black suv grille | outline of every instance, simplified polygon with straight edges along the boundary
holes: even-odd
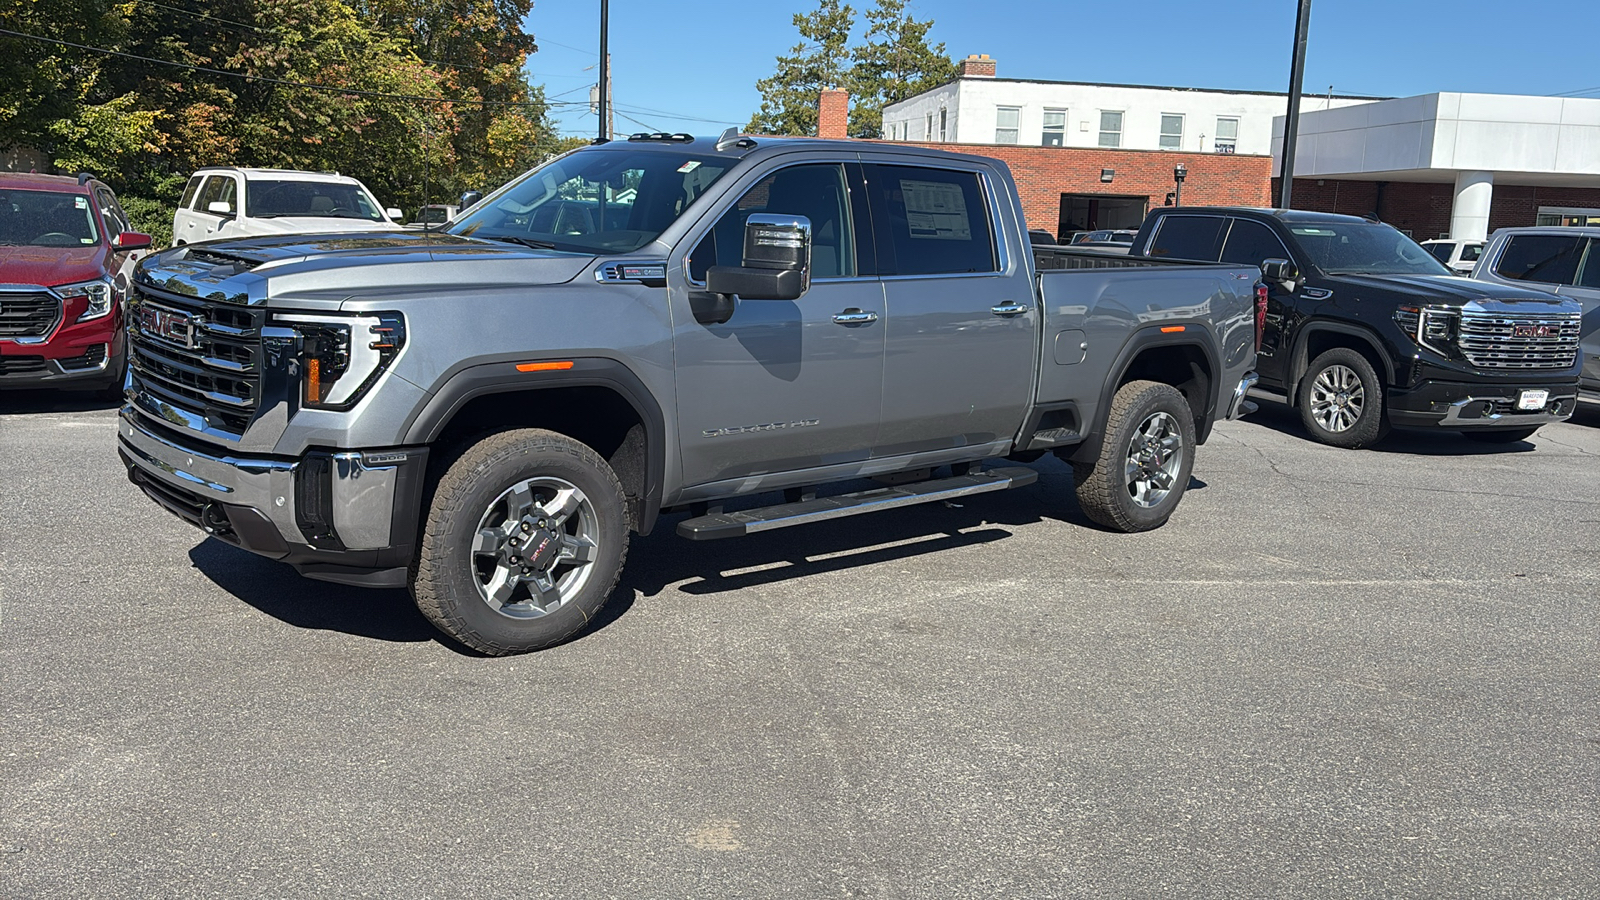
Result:
[[[1579,314],[1515,314],[1475,312],[1468,310],[1462,314],[1458,344],[1463,354],[1470,363],[1479,368],[1515,370],[1564,369],[1573,366],[1578,352],[1581,323]]]
[[[246,430],[260,402],[261,347],[260,334],[266,311],[135,288],[129,306],[130,363],[142,389],[168,404],[203,418],[209,427],[239,436]]]
[[[62,315],[62,303],[55,295],[45,292],[0,292],[0,338],[39,337],[48,335]]]

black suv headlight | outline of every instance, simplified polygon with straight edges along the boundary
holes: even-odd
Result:
[[[350,315],[316,314],[277,314],[273,321],[296,330],[301,340],[300,367],[301,405],[306,408],[347,410],[355,405],[400,352],[405,340],[404,319],[399,313],[370,313]]]
[[[1393,316],[1404,332],[1421,346],[1447,357],[1455,355],[1454,349],[1460,332],[1460,311],[1455,308],[1400,306]]]
[[[110,313],[116,299],[116,291],[110,279],[101,278],[90,281],[55,287],[53,291],[64,300],[87,297],[87,310],[77,318],[77,323],[104,317]]]

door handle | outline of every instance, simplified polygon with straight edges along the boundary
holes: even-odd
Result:
[[[878,320],[878,315],[873,312],[863,311],[857,308],[850,308],[833,316],[833,321],[838,324],[849,326],[869,324]]]
[[[1011,317],[1025,313],[1029,311],[1029,307],[1024,305],[1020,305],[1013,302],[1008,302],[1005,304],[991,307],[991,312],[995,315],[1005,317]]]

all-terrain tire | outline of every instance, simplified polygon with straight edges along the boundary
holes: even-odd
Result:
[[[1355,349],[1341,347],[1328,350],[1313,360],[1300,387],[1297,405],[1304,426],[1314,441],[1337,447],[1355,449],[1370,445],[1388,433],[1384,404],[1384,385],[1368,359]]]
[[[614,471],[593,449],[567,436],[540,429],[522,429],[489,435],[457,456],[435,485],[418,552],[410,573],[411,590],[418,609],[442,631],[466,646],[489,655],[506,655],[542,649],[567,640],[594,619],[610,598],[626,557],[629,535],[626,498]],[[544,533],[559,547],[571,531],[581,533],[587,564],[564,563],[568,574],[586,566],[592,567],[567,597],[561,591],[542,595],[551,606],[544,612],[532,584],[526,581],[505,601],[494,600],[494,561],[505,558],[482,552],[484,525],[516,519],[500,511],[517,508],[515,498],[525,496],[538,502],[542,492],[553,498],[561,485],[574,490],[577,499],[565,525],[552,524],[545,533],[543,506],[525,506],[527,526],[539,522],[531,537]],[[522,563],[543,549],[511,525],[486,530],[524,541]],[[499,545],[505,553],[512,553],[503,540]],[[520,605],[508,601],[524,598]]]
[[[1183,394],[1171,385],[1150,381],[1134,381],[1120,387],[1111,402],[1100,453],[1095,463],[1074,465],[1076,493],[1080,508],[1091,520],[1107,528],[1128,533],[1154,529],[1164,524],[1179,504],[1190,480],[1195,455],[1196,435],[1193,412]],[[1156,473],[1154,478],[1139,478],[1148,473]]]

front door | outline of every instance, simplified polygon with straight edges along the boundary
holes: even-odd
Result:
[[[992,220],[985,181],[977,171],[868,164],[865,174],[888,313],[883,384],[883,424],[874,456],[884,457],[983,445],[1016,437],[1032,394],[1039,314],[1026,266],[1006,260]]]
[[[884,357],[883,286],[876,278],[860,276],[857,228],[843,163],[794,164],[759,177],[701,235],[691,238],[693,250],[673,276],[678,280],[672,292],[679,435],[684,486],[867,460],[879,428]],[[811,286],[798,301],[737,300],[730,318],[720,323],[702,323],[693,316],[695,301],[705,299],[705,274],[710,265],[737,265],[741,262],[745,219],[760,212],[808,217],[813,235]]]

